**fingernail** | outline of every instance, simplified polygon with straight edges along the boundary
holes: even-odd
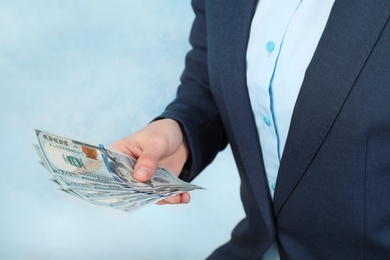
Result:
[[[135,174],[139,177],[143,177],[147,178],[149,175],[149,170],[147,168],[143,167],[139,168]]]

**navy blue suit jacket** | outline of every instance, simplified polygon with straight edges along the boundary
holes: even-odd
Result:
[[[197,176],[227,144],[231,146],[241,179],[241,194],[246,216],[234,230],[230,241],[215,251],[210,257],[214,259],[259,259],[275,238],[278,243],[282,259],[390,259],[390,26],[389,22],[390,0],[336,0],[325,29],[315,53],[307,69],[294,110],[285,149],[281,159],[274,200],[270,197],[253,113],[250,105],[246,82],[246,63],[245,58],[251,22],[256,6],[256,0],[192,0],[196,16],[190,38],[193,48],[186,57],[186,65],[176,99],[168,106],[162,117],[174,118],[181,123],[191,152],[191,157],[181,177],[189,181]]]

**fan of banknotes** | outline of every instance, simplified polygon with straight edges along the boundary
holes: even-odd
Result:
[[[182,181],[167,170],[163,168],[159,167],[150,181],[146,182],[139,182],[133,178],[133,171],[136,160],[122,153],[105,148],[103,145],[95,145],[56,135],[35,129],[39,144],[34,144],[33,147],[41,159],[40,164],[50,172],[55,182],[66,192],[79,198],[98,205],[110,207],[128,212],[132,212],[145,206],[156,202],[169,196],[197,189],[203,189],[202,187]]]

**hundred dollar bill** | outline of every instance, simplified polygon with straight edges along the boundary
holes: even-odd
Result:
[[[92,200],[85,200],[88,202],[97,205],[101,206],[110,207],[127,212],[133,212],[148,205],[155,203],[162,199],[161,196],[145,196],[140,197],[136,198],[128,197],[124,197],[102,198],[96,198]],[[69,190],[60,189],[63,191],[75,197],[83,199],[77,191],[68,189]]]
[[[98,205],[112,207],[119,207],[127,205],[132,203],[139,202],[139,203],[156,199],[157,200],[162,200],[161,196],[152,196],[140,193],[137,193],[137,194],[133,196],[113,197],[104,197],[96,198],[96,197],[92,200],[87,200],[87,201]],[[79,198],[85,198],[81,196],[80,197],[80,193],[74,190],[63,190],[62,188],[62,192],[63,191]]]
[[[58,184],[62,187],[65,185],[70,189],[61,189],[65,192],[74,196],[85,200],[91,203],[102,206],[112,207],[116,209],[128,212],[133,212],[137,209],[156,202],[173,195],[181,193],[183,191],[174,191],[163,193],[162,192],[158,193],[153,191],[149,192],[134,191],[128,192],[121,192],[116,189],[107,185],[98,183],[86,182],[80,179],[72,180],[69,178],[61,176],[56,176],[54,182]],[[96,194],[93,197],[89,194]],[[115,187],[120,189],[122,187]]]
[[[200,187],[182,181],[166,170],[159,167],[150,181],[145,183],[136,181],[133,176],[133,170],[136,160],[126,155],[107,149],[102,145],[93,145],[63,137],[36,130],[42,154],[49,167],[51,172],[55,175],[78,178],[83,180],[121,186],[132,189],[148,190],[150,189],[159,190],[165,190],[171,188],[183,188],[185,191],[195,189],[200,189]]]
[[[162,199],[160,196],[148,196],[140,194],[136,197],[125,197],[111,198],[97,199],[90,202],[100,205],[112,207],[119,207],[128,205],[135,202],[142,203],[146,201]]]
[[[116,192],[99,191],[83,190],[74,190],[76,189],[72,190],[72,191],[82,198],[86,200],[95,200],[108,198],[112,198],[125,197],[125,198],[138,196],[140,192],[136,191]]]
[[[43,153],[39,145],[34,144],[33,147],[37,153],[41,160],[40,162],[42,166],[52,174],[53,178],[53,182],[59,185],[64,189],[66,190],[77,187],[78,185],[82,185],[83,183],[87,183],[80,180],[74,180],[74,182],[72,182],[72,177],[75,177],[75,175],[67,174],[62,174],[64,175],[54,173],[49,165],[49,163]],[[64,178],[65,176],[70,178],[68,181],[68,178]],[[90,178],[90,179],[95,180],[97,179]],[[88,185],[85,185],[86,187],[89,186],[89,182]],[[76,193],[72,191],[72,194]]]
[[[129,212],[172,195],[196,189],[204,189],[201,187],[182,181],[165,169],[158,167],[153,177],[147,182],[138,182],[133,176],[133,171],[136,160],[126,155],[106,148],[102,145],[95,145],[60,136],[37,130],[35,131],[40,145],[33,145],[34,148],[41,160],[41,164],[52,174],[54,182],[60,185],[66,192],[95,204],[111,207]]]
[[[56,147],[56,145],[49,142],[40,142],[40,146],[34,145],[34,148],[37,152],[46,168],[55,176],[57,175],[82,179],[88,182],[90,181],[104,183],[114,185],[121,185],[127,187],[129,185],[115,175],[110,172],[105,170],[105,165],[102,160],[91,160],[91,158],[97,157],[97,151],[91,150],[95,148],[86,148],[86,146],[81,147],[81,151],[85,151],[89,152],[89,156],[86,155],[84,159],[77,157],[76,150],[72,150],[73,154],[69,152],[70,148],[63,148],[68,152],[64,153],[58,149],[52,147]],[[49,138],[47,134],[43,136],[50,140],[56,140],[64,144],[68,143],[68,139],[63,141],[55,137],[50,136]],[[104,166],[100,171],[96,166]],[[66,184],[60,180],[59,180],[59,183]],[[68,188],[65,185],[64,188]],[[70,168],[74,167],[74,169]]]
[[[147,206],[155,203],[162,199],[161,198],[155,197],[150,197],[145,200],[137,201],[126,203],[122,203],[115,206],[113,208],[124,211],[129,213],[138,210]]]
[[[114,207],[116,209],[118,209],[129,213],[132,212],[133,212],[148,205],[150,205],[160,200],[157,198],[150,198],[149,200],[137,202],[133,202],[128,204],[123,205]]]

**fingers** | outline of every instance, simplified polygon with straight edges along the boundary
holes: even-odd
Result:
[[[190,194],[187,192],[186,192],[172,196],[170,196],[156,203],[156,204],[160,205],[173,204],[186,204],[190,202]]]
[[[143,182],[145,182],[151,179],[156,170],[159,159],[159,156],[156,154],[144,152],[139,157],[135,166],[134,172],[134,176],[136,180]]]

